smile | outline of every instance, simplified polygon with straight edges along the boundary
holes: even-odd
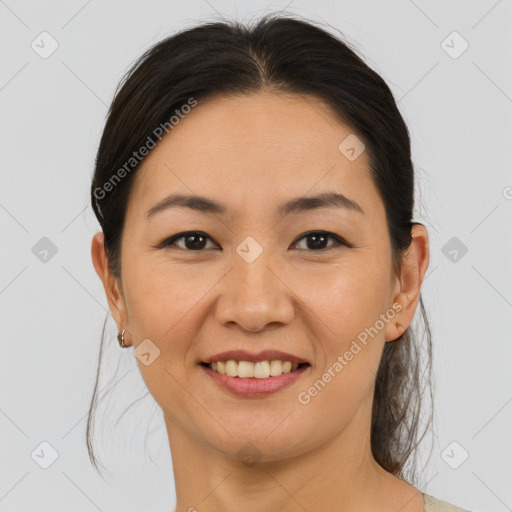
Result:
[[[260,361],[255,363],[244,361],[229,360],[225,362],[221,361],[214,363],[201,363],[200,366],[217,385],[233,394],[247,398],[255,398],[274,393],[289,386],[311,369],[310,363],[294,363],[283,361]]]
[[[270,361],[266,360],[257,362],[229,360],[227,361],[221,361],[210,363],[201,363],[219,374],[226,375],[230,377],[249,378],[255,378],[260,379],[279,376],[285,373],[293,372],[302,367],[309,366],[309,363],[293,363],[289,361],[274,360]]]

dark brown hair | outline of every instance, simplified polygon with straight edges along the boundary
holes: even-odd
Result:
[[[110,108],[98,151],[91,188],[92,207],[104,233],[106,251],[112,273],[120,280],[120,245],[127,205],[139,162],[132,160],[133,152],[157,138],[158,127],[163,126],[193,98],[199,103],[215,95],[247,94],[263,90],[314,96],[329,106],[335,116],[362,140],[369,155],[370,171],[385,207],[395,273],[399,275],[403,253],[410,245],[414,198],[414,171],[412,162],[409,133],[389,88],[383,79],[369,67],[350,45],[312,22],[286,14],[270,14],[249,25],[226,20],[205,23],[182,31],[157,43],[138,59],[122,80]],[[432,346],[430,329],[422,298],[420,294],[419,311],[425,327],[424,336],[420,336],[409,327],[397,340],[386,343],[376,378],[371,430],[371,447],[374,458],[386,471],[415,483],[415,458],[409,476],[403,471],[410,455],[414,455],[432,420],[431,409],[421,437],[419,433],[420,411],[424,401],[424,389],[432,380]],[[86,437],[91,463],[97,468],[91,437],[105,329],[104,324],[96,382],[89,412]],[[425,356],[420,356],[420,338],[426,339]]]

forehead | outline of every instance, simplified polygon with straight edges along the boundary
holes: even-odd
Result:
[[[339,148],[348,137],[354,137],[352,130],[336,119],[324,103],[312,96],[264,92],[247,95],[221,96],[201,102],[182,118],[145,158],[138,170],[131,196],[135,203],[131,207],[144,212],[171,192],[206,195],[241,208],[249,208],[255,203],[307,195],[328,191],[339,191],[370,209],[371,203],[378,199],[376,189],[370,176],[368,155],[364,151],[353,161]]]

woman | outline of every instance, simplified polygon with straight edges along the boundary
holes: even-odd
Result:
[[[281,15],[268,15],[251,28],[237,23],[208,23],[169,37],[146,52],[128,73],[114,98],[99,148],[91,189],[92,204],[102,230],[94,236],[91,249],[94,266],[102,281],[123,348],[133,346],[142,378],[163,412],[172,456],[178,511],[371,511],[388,512],[454,511],[463,510],[419,491],[404,475],[405,462],[417,448],[420,366],[411,325],[418,306],[425,317],[420,291],[429,261],[428,233],[423,225],[413,221],[414,176],[408,131],[387,85],[348,45],[310,22]],[[87,428],[91,461],[96,464],[88,432],[96,397],[95,390]],[[429,369],[432,342],[427,327]]]

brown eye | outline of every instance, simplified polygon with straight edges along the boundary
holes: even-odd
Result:
[[[312,250],[316,252],[331,249],[329,248],[343,245],[348,246],[350,245],[340,237],[332,233],[327,232],[323,231],[317,231],[304,234],[299,240],[307,239],[306,246],[301,249]],[[328,246],[325,245],[329,239],[333,239],[335,243]],[[296,243],[293,245],[297,245],[297,241]]]
[[[213,242],[211,238],[203,232],[195,231],[190,231],[177,234],[167,239],[157,246],[157,248],[163,248],[176,246],[188,251],[194,251],[199,252],[207,248],[208,241]],[[348,242],[333,233],[322,231],[313,231],[303,235],[297,240],[306,240],[306,246],[298,248],[316,252],[325,251],[338,246],[352,247]],[[334,243],[327,245],[330,238]],[[295,242],[292,246],[293,248],[299,243]],[[175,242],[183,240],[178,244]]]
[[[200,251],[206,248],[207,241],[211,239],[205,233],[201,232],[190,231],[190,232],[181,233],[173,236],[160,244],[159,244],[158,248],[167,247],[175,245],[189,251]],[[183,239],[183,245],[177,244],[175,242]]]

